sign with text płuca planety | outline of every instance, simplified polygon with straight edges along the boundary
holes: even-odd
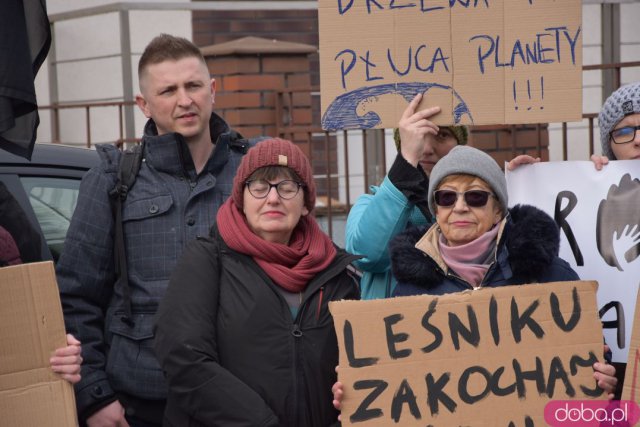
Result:
[[[607,399],[594,381],[592,364],[603,359],[603,336],[596,303],[597,282],[576,281],[480,289],[441,296],[426,295],[366,301],[343,301],[330,303],[340,349],[338,379],[344,386],[342,424],[346,426],[387,427],[393,425],[408,427],[435,427],[544,426],[544,406],[551,401]]]
[[[438,105],[443,110],[432,120],[438,124],[513,124],[582,120],[582,9],[581,0],[318,0],[319,19],[322,128],[328,130],[396,127],[403,111],[417,93],[426,94],[418,109]]]

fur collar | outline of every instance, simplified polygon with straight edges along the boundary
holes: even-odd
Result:
[[[544,275],[559,252],[560,237],[558,228],[554,221],[549,215],[537,208],[529,205],[517,205],[509,210],[507,221],[498,245],[498,259],[503,253],[508,255],[508,261],[513,272],[514,278],[528,282],[534,282]],[[429,288],[438,285],[444,278],[444,274],[433,259],[415,247],[416,242],[427,232],[428,227],[413,227],[397,236],[389,243],[389,249],[393,273],[398,282],[410,283]]]

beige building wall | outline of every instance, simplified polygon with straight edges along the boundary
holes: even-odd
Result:
[[[123,23],[119,12],[115,12],[58,21],[54,21],[55,52],[51,52],[36,78],[36,89],[39,105],[49,105],[55,96],[51,91],[52,66],[57,74],[57,99],[60,104],[111,102],[133,99],[123,84],[125,72],[132,76],[132,94],[138,93],[137,70],[138,60],[147,43],[159,33],[164,32],[192,39],[191,13],[187,11],[130,11],[128,30],[131,55],[123,62],[123,42],[121,38]],[[104,107],[91,110],[91,143],[114,142],[119,138],[117,107]],[[86,113],[81,108],[61,111],[60,141],[66,144],[82,144],[87,140]],[[105,0],[47,0],[49,19],[54,19],[65,13],[113,3]],[[40,113],[41,122],[38,132],[38,140],[48,142],[53,139],[50,112],[43,109]],[[140,136],[146,119],[135,107],[133,113],[135,124],[134,135]],[[172,3],[189,2],[186,0],[171,0]],[[52,63],[53,53],[57,62]],[[150,1],[138,0],[139,4]],[[123,67],[128,63],[130,67]]]

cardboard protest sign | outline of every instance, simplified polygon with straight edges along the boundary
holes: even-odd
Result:
[[[632,332],[625,375],[623,385],[622,400],[630,400],[640,404],[640,310],[636,310],[633,322]],[[640,292],[636,300],[636,308],[640,300]]]
[[[580,120],[582,112],[582,13],[580,0],[419,0],[318,0],[319,19],[322,125],[324,129],[355,129],[395,127],[409,102],[418,92],[427,93],[420,107],[439,105],[443,111],[432,120],[439,124],[506,124]]]
[[[330,303],[340,350],[338,377],[345,389],[341,422],[346,426],[479,426],[544,426],[544,407],[549,400],[590,399],[603,398],[593,379],[592,363],[603,358],[602,332],[595,299],[597,284],[593,282],[557,282],[544,284],[490,288],[440,296],[427,295],[368,301],[343,301]]]
[[[25,426],[69,427],[77,426],[77,422],[73,386],[54,373],[49,366],[49,358],[55,349],[66,345],[65,331],[59,295],[56,283],[53,264],[51,261],[0,268],[0,291],[3,295],[0,299],[0,404],[1,424],[8,426]]]
[[[561,245],[560,256],[567,261],[582,279],[599,281],[599,288],[597,297],[601,317],[604,323],[604,333],[606,341],[613,351],[613,362],[626,362],[631,338],[632,324],[636,307],[636,296],[640,282],[640,183],[640,160],[610,161],[602,171],[596,171],[591,161],[547,162],[522,166],[513,171],[507,171],[506,176],[510,207],[522,203],[536,206],[552,216],[560,228]]]

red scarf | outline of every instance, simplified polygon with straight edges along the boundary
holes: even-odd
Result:
[[[217,223],[218,229],[225,243],[233,250],[251,256],[274,282],[289,292],[302,292],[310,280],[320,272],[327,268],[336,256],[336,250],[332,242],[327,235],[322,232],[315,220],[308,215],[301,217],[291,236],[289,245],[269,242],[264,240],[251,231],[245,217],[239,210],[230,197],[220,208],[217,214]]]

